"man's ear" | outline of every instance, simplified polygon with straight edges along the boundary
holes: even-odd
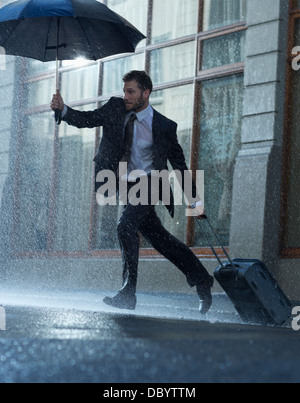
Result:
[[[145,98],[149,99],[150,97],[150,95],[151,93],[149,89],[146,89],[143,93]]]

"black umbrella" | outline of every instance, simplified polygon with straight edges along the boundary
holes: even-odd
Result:
[[[58,60],[73,60],[81,57],[91,60],[97,60],[115,54],[134,52],[137,45],[145,36],[134,27],[130,23],[103,4],[95,0],[18,0],[0,9],[0,44],[5,50],[5,54],[27,57],[46,62],[56,60],[56,86],[58,90]]]

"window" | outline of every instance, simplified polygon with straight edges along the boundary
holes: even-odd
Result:
[[[246,0],[204,0],[203,23],[203,31],[207,31],[212,30],[244,21],[246,17]]]
[[[48,235],[48,226],[50,205],[51,173],[53,150],[53,138],[51,135],[54,127],[53,120],[49,118],[49,113],[40,113],[42,114],[25,117],[23,122],[26,129],[22,134],[21,144],[20,148],[21,152],[18,160],[19,170],[17,173],[19,186],[18,187],[18,209],[15,213],[17,225],[17,241],[15,247],[16,251],[21,252],[31,252],[44,251],[47,249]]]
[[[151,68],[150,72],[154,85],[194,77],[196,55],[194,42],[189,42],[183,44],[157,49],[150,52],[151,64]]]
[[[53,240],[52,249],[55,251],[79,251],[88,250],[92,186],[92,175],[91,162],[94,156],[95,140],[95,131],[88,129],[78,130],[72,126],[62,125],[59,131],[57,142],[57,178],[55,188],[55,208],[53,216]],[[96,104],[89,104],[77,109],[86,110],[92,110],[96,108]]]
[[[200,135],[198,165],[198,169],[205,171],[205,196],[206,210],[219,234],[223,244],[228,244],[231,213],[232,185],[234,166],[237,155],[240,148],[241,136],[243,75],[234,75],[223,78],[210,80],[203,82],[200,88],[201,92],[200,119]],[[203,245],[203,240],[199,231],[196,231],[196,245]]]
[[[233,174],[236,157],[240,148],[241,138],[242,107],[243,95],[243,76],[245,55],[244,51],[245,47],[246,27],[245,22],[247,1],[243,0],[204,0],[202,4],[202,30],[198,35],[198,56],[196,98],[197,102],[194,119],[199,123],[194,126],[192,164],[193,169],[205,170],[205,208],[214,226],[218,231],[223,244],[228,245],[230,227]],[[190,221],[188,236],[188,242],[195,247],[202,247],[207,246],[207,242],[191,220]]]
[[[163,0],[165,1],[157,0],[153,0],[152,30],[151,43],[155,44],[197,33],[198,17],[198,0]]]
[[[246,0],[109,0],[103,2],[126,18],[146,35],[147,39],[140,43],[135,54],[113,56],[99,62],[81,61],[63,61],[59,70],[62,94],[67,104],[77,109],[90,110],[101,106],[112,96],[122,96],[122,76],[132,69],[147,70],[153,78],[154,88],[151,100],[153,107],[178,123],[178,137],[188,164],[192,169],[205,169],[207,212],[216,219],[214,223],[221,232],[224,243],[228,243],[232,191],[232,179],[234,162],[240,146],[241,114],[243,83]],[[20,185],[16,196],[15,229],[16,250],[20,253],[44,253],[82,256],[91,255],[115,256],[119,248],[116,231],[116,225],[123,208],[110,206],[98,207],[93,189],[93,158],[99,143],[102,132],[100,128],[79,130],[64,124],[56,127],[49,111],[49,102],[55,86],[54,79],[55,63],[42,63],[31,60],[22,60],[19,66],[22,70],[24,115],[18,133],[18,144],[22,151],[18,160],[17,181]],[[187,220],[183,206],[175,209],[175,220],[171,219],[164,207],[158,207],[158,213],[166,226],[174,235],[197,249],[208,246],[193,225],[192,220]],[[145,241],[142,247],[150,248]]]
[[[201,62],[200,66],[201,70],[207,70],[237,63],[240,63],[244,61],[245,37],[245,31],[240,32],[236,32],[225,35],[216,36],[206,40],[202,40],[202,53]]]
[[[300,1],[290,1],[291,10],[290,17],[290,46],[288,50],[290,57],[287,74],[287,86],[288,92],[287,96],[286,115],[285,152],[283,182],[283,206],[282,210],[283,222],[282,243],[281,247],[283,257],[300,257],[300,221],[299,202],[300,182],[299,178],[300,162],[300,137],[299,124],[300,116],[299,112],[300,104],[300,99],[299,95],[300,87],[300,81],[299,72],[292,68],[292,53],[293,48],[300,45]]]

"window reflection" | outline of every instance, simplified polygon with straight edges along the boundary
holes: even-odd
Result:
[[[156,50],[151,52],[151,76],[154,84],[158,84],[175,81],[181,79],[193,77],[195,72],[196,55],[195,41],[187,43]]]
[[[95,130],[87,129],[79,130],[73,126],[62,125],[59,132],[58,147],[58,157],[59,161],[58,170],[58,177],[56,191],[56,207],[54,223],[55,228],[54,247],[55,251],[71,250],[84,250],[88,249],[89,234],[89,223],[92,188],[93,184],[92,181],[93,161],[95,145]],[[96,105],[87,105],[82,109],[87,110],[92,110],[96,108]]]
[[[100,250],[119,249],[119,243],[117,233],[117,226],[119,218],[124,208],[120,206],[100,206],[96,205],[97,213],[96,215],[97,219],[97,226],[93,242],[94,243],[93,248]]]
[[[29,59],[27,60],[28,68],[28,76],[31,76],[44,73],[47,73],[52,70],[53,71],[55,71],[56,66],[56,62],[49,62],[45,63],[37,60]]]
[[[27,95],[27,106],[32,107],[49,104],[49,94],[53,94],[55,91],[55,77],[40,80],[30,83],[26,84],[25,88]]]
[[[17,245],[16,243],[17,250],[24,251],[43,251],[47,249],[49,223],[48,219],[49,211],[50,192],[53,149],[53,119],[49,119],[49,113],[30,116],[26,120],[26,129],[23,133],[21,152],[19,158],[19,165],[21,168],[18,174],[19,190],[19,208],[17,212],[17,230],[19,235]]]
[[[239,75],[230,77],[202,82],[201,101],[200,132],[199,169],[204,170],[205,178],[205,208],[222,240],[223,244],[229,244],[229,235],[231,208],[233,176],[234,165],[240,146],[241,136],[243,80],[243,75]],[[208,241],[205,241],[197,228],[196,241],[196,246],[206,245]]]
[[[153,5],[152,32],[152,43],[154,44],[197,33],[198,15],[198,0],[154,0]]]
[[[247,0],[205,0],[204,3],[203,30],[204,31],[216,29],[224,26],[229,25],[240,22],[245,20],[246,14]]]
[[[241,62],[245,60],[245,37],[246,39],[245,31],[205,40],[202,43],[202,69],[204,70],[223,66]]]
[[[84,99],[95,98],[98,94],[98,65],[97,64],[87,67],[66,72],[62,74],[62,93],[66,102],[71,102],[80,100]]]

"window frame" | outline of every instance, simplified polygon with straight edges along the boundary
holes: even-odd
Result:
[[[290,155],[292,131],[291,119],[292,111],[291,95],[293,91],[292,85],[294,72],[291,65],[294,57],[292,54],[292,50],[295,45],[294,41],[295,37],[295,31],[296,21],[300,19],[300,4],[297,8],[297,0],[290,0],[289,5],[289,16],[287,62],[286,75],[285,115],[285,120],[283,144],[283,157],[282,180],[281,220],[280,253],[281,258],[286,259],[300,259],[300,247],[286,247],[286,239],[288,223],[287,210],[289,200],[288,198],[289,194],[290,172]]]

